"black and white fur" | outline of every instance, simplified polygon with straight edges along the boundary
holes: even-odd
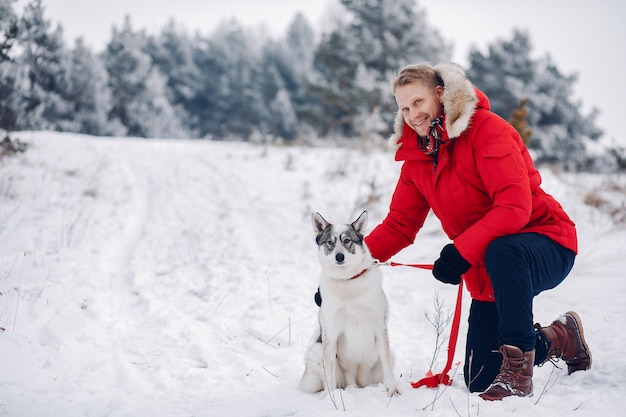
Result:
[[[367,220],[366,210],[351,224],[334,225],[328,222],[318,213],[311,214],[322,271],[319,287],[322,301],[319,311],[319,328],[305,356],[306,368],[299,386],[305,392],[331,391],[335,388],[344,388],[350,385],[363,387],[384,382],[389,396],[399,394],[392,367],[387,324],[388,308],[387,300],[382,287],[382,276],[363,240],[363,233]]]

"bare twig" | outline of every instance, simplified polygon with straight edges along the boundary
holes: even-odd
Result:
[[[452,402],[452,398],[449,398],[449,400],[454,410],[457,415],[457,416],[461,417],[461,415],[457,409],[453,401]]]
[[[448,311],[444,313],[444,305],[437,291],[434,298],[434,316],[432,319],[426,311],[424,314],[427,320],[434,328],[436,333],[435,348],[429,369],[432,369],[441,349],[447,338],[443,336],[445,330],[450,323],[453,315]]]
[[[401,373],[398,378],[394,387],[394,391],[397,391],[397,388],[401,379],[403,375]],[[388,408],[394,396],[395,395],[390,395],[389,400],[386,406],[386,408]]]
[[[213,317],[216,313],[219,308],[228,296],[228,293],[226,293],[219,301],[216,305],[212,313],[211,312],[211,317]]]
[[[339,389],[339,393],[341,401],[342,407],[342,409],[345,413],[346,409],[345,404],[342,393],[343,389]]]
[[[437,400],[442,397],[445,392],[447,389],[448,385],[444,385],[443,390],[441,387],[441,383],[437,388],[433,401],[425,406],[422,410],[426,410],[429,407],[431,407],[431,410],[434,410],[434,406]],[[454,370],[453,375],[452,373],[451,379],[454,379],[459,367],[457,365]]]
[[[473,364],[473,358],[474,350],[472,349],[470,353],[468,366],[469,376],[468,380],[469,382],[467,387],[471,389],[471,387],[473,383],[476,379],[481,374],[484,369],[484,365],[480,367],[479,371],[478,372],[475,376],[472,376]],[[467,401],[467,414],[469,417],[470,413],[470,395],[471,390],[470,390],[468,390]]]
[[[247,333],[261,342],[266,345],[271,347],[275,349],[277,349],[278,348],[274,346],[265,341],[261,338],[250,331],[248,330],[246,330]]]
[[[51,269],[49,269],[45,280],[37,296],[40,299],[46,287],[50,277],[51,273]]]
[[[273,312],[272,294],[270,281],[270,277],[268,275],[267,277],[268,296],[269,306],[270,306],[270,310],[273,314],[274,310]]]
[[[23,269],[26,256],[26,252],[24,252],[23,256],[23,260],[21,268],[20,273],[17,290],[17,297],[16,308],[14,318],[13,329],[13,333],[15,336],[15,333],[17,317],[19,309],[19,305],[21,289],[21,284],[23,273]]]
[[[556,382],[558,378],[558,373],[555,377],[551,385],[550,382],[552,379],[552,377],[555,373],[556,366],[555,365],[552,369],[547,381],[546,382],[543,387],[542,391],[537,399],[534,403],[534,405],[537,405],[538,403],[549,390]]]
[[[324,375],[325,385],[330,399],[336,410],[337,409],[338,411],[338,408],[334,393],[334,391],[336,387],[332,386],[331,388],[331,380],[329,380],[329,376],[323,359],[323,353],[322,356],[322,367]],[[333,370],[331,368],[330,373],[332,374]],[[345,407],[344,405],[344,409],[345,411]]]
[[[279,377],[275,374],[270,371],[264,366],[261,368],[263,369],[268,373],[278,379]]]
[[[85,215],[85,205],[81,205],[79,211],[69,226],[67,230],[67,243],[68,247],[73,248],[77,248],[80,244],[86,233],[89,222],[91,218],[91,213]]]
[[[283,327],[271,337],[266,341],[266,344],[270,342],[286,329],[290,330],[289,331],[289,346],[291,343],[291,318],[289,315],[289,319],[288,324]],[[303,321],[308,319],[309,318],[305,318],[303,319],[298,321],[298,322]]]

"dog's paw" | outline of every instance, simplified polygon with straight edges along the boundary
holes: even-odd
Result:
[[[320,398],[327,398],[330,394],[332,399],[332,394],[329,389],[325,386],[324,389],[319,392],[319,393]]]
[[[322,380],[314,374],[307,372],[306,371],[300,382],[298,387],[301,391],[309,393],[316,393],[324,390],[324,385]]]
[[[401,390],[397,387],[392,387],[394,388],[389,388],[387,389],[387,393],[389,397],[393,397],[398,396],[402,394]]]

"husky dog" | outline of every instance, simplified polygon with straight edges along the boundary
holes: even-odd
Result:
[[[314,335],[305,357],[306,369],[298,387],[303,391],[312,393],[322,391],[330,392],[336,388],[344,388],[349,385],[363,387],[384,382],[389,396],[399,394],[392,367],[387,324],[388,306],[386,297],[382,288],[382,276],[363,240],[363,231],[367,221],[367,213],[365,210],[352,224],[338,225],[330,224],[318,213],[311,214],[322,271],[319,288],[321,303],[319,311],[319,328]]]

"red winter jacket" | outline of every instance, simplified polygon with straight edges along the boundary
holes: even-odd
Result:
[[[395,155],[397,161],[404,161],[387,217],[365,239],[374,258],[383,262],[412,243],[431,209],[441,222],[443,229],[460,253],[472,266],[464,276],[467,289],[474,300],[493,301],[493,291],[484,266],[484,256],[489,243],[499,236],[528,232],[536,232],[547,236],[563,246],[577,252],[577,239],[575,226],[557,201],[542,190],[540,173],[536,170],[526,147],[517,132],[504,120],[490,111],[489,99],[471,84],[459,68],[451,64],[440,64],[435,67],[440,73],[446,86],[442,98],[445,110],[444,129],[436,170],[433,164],[433,159],[418,149],[416,132],[405,124],[400,113],[396,121],[396,134],[390,138],[400,146]]]

